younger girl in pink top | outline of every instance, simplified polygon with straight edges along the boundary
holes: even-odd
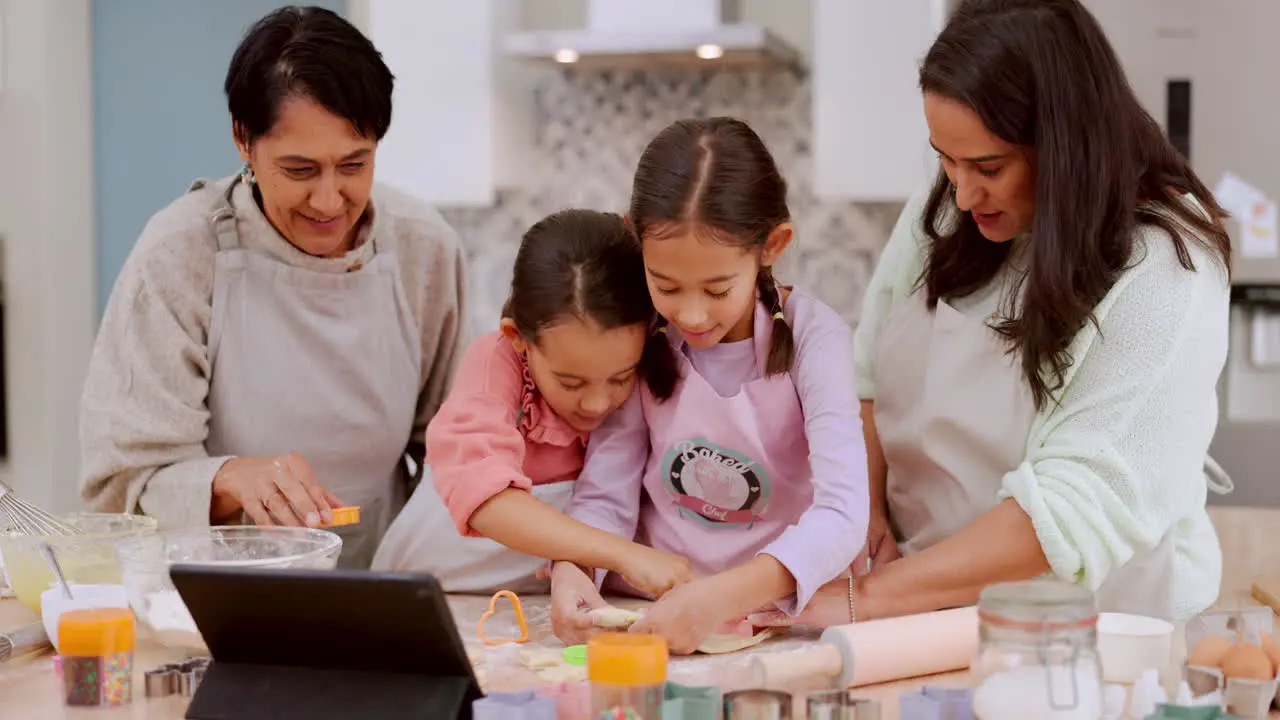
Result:
[[[661,593],[690,576],[686,559],[631,542],[630,538],[597,529],[563,515],[584,458],[588,435],[630,396],[640,376],[659,397],[669,395],[676,375],[664,337],[651,331],[654,311],[646,286],[639,244],[619,215],[568,209],[536,223],[522,239],[500,330],[477,339],[464,354],[450,394],[426,432],[426,458],[434,482],[423,482],[388,531],[372,566],[377,569],[432,573],[449,592],[546,591],[548,583],[533,576],[550,558],[610,569],[650,592]]]
[[[774,602],[784,613],[797,614],[817,589],[846,571],[866,541],[869,505],[866,456],[855,390],[852,331],[836,312],[812,296],[778,287],[771,269],[793,237],[784,182],[762,140],[743,122],[728,118],[681,121],[661,132],[643,152],[634,180],[630,219],[640,239],[651,295],[679,364],[681,377],[670,400],[643,388],[593,435],[569,514],[594,526],[689,558],[699,577],[664,594],[633,631],[661,633],[675,652],[689,652],[713,631]],[[579,567],[557,562],[553,571],[553,624],[562,641],[576,642],[591,624],[582,609],[602,603],[595,586]]]

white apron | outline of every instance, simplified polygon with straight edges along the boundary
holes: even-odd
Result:
[[[210,455],[269,456],[295,452],[308,462],[318,481],[348,505],[360,505],[361,523],[332,529],[344,540],[338,566],[367,569],[386,527],[404,501],[408,478],[405,453],[412,431],[421,380],[419,330],[411,317],[395,255],[371,232],[374,257],[359,270],[345,273],[323,272],[291,266],[241,246],[231,196],[238,179],[216,201],[212,218],[218,241],[208,348],[211,376],[208,401],[210,416],[206,449]]]
[[[523,594],[547,594],[550,590],[549,581],[535,579],[535,572],[548,563],[545,559],[517,552],[489,538],[460,536],[454,522],[436,489],[428,466],[424,478],[388,531],[373,561],[374,570],[433,574],[447,593],[489,594],[504,589]],[[564,513],[568,508],[576,481],[569,480],[532,486],[532,496]]]
[[[876,358],[875,424],[889,469],[886,494],[890,517],[903,554],[918,552],[953,534],[996,505],[1003,476],[1022,463],[1036,410],[1030,388],[1015,358],[1009,354],[1001,336],[978,318],[967,316],[939,300],[934,313],[928,312],[924,292],[919,290],[892,311],[884,324]],[[1126,565],[1113,569],[1096,593],[1099,611],[1135,613],[1174,621],[1172,578],[1175,544],[1172,530],[1151,550],[1134,556]]]

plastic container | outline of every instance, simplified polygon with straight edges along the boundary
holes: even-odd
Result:
[[[1155,618],[1139,615],[1116,613],[1099,613],[1097,628],[1097,645],[1102,664],[1104,682],[1110,683],[1131,684],[1137,681],[1145,669],[1157,669],[1163,681],[1168,679],[1173,661],[1172,654],[1174,627],[1171,623]]]
[[[1217,691],[1222,693],[1225,711],[1241,718],[1256,719],[1267,718],[1273,703],[1280,699],[1280,673],[1268,680],[1226,679],[1219,668],[1198,666],[1185,663],[1184,678],[1190,687],[1193,696],[1198,697]],[[1206,636],[1213,635],[1227,638],[1234,642],[1273,632],[1275,616],[1270,607],[1258,606],[1232,611],[1211,611],[1203,613],[1188,622],[1186,628],[1186,641],[1189,654]]]
[[[140,536],[153,535],[157,528],[157,521],[147,516],[124,514],[73,513],[59,516],[62,521],[80,530],[82,534],[67,536],[41,536],[23,535],[12,529],[0,530],[0,551],[13,592],[22,603],[37,614],[41,614],[41,594],[57,584],[54,576],[39,548],[40,542],[48,542],[54,549],[67,582],[86,584],[122,584],[122,570],[117,557],[119,544]]]
[[[59,651],[58,632],[58,623],[62,614],[75,610],[90,609],[117,608],[129,609],[127,594],[122,585],[82,585],[70,582],[73,598],[68,601],[60,587],[51,588],[43,593],[41,598],[42,620],[45,631],[55,651]]]
[[[611,720],[657,720],[661,717],[669,654],[665,640],[655,635],[631,633],[604,633],[594,637],[588,642],[587,657],[588,676],[592,690],[592,712],[594,717]]]
[[[134,653],[136,642],[135,618],[130,610],[122,608],[70,610],[59,618],[58,633],[62,649],[60,655],[65,705],[75,707],[117,707],[131,702]]]
[[[130,606],[136,614],[140,625],[147,630],[163,645],[192,654],[207,654],[207,648],[190,614],[170,578],[169,568],[176,563],[263,568],[334,569],[342,546],[342,538],[330,531],[298,527],[227,526],[173,531],[137,538],[121,544],[118,550],[123,579]]]

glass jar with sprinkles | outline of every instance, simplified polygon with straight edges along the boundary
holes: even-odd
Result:
[[[63,613],[58,620],[58,634],[65,702],[68,706],[91,707],[105,707],[125,705],[131,702],[134,653],[136,642],[136,624],[132,611],[123,608],[78,609]]]

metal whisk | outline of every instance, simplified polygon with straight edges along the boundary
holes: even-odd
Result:
[[[79,534],[79,530],[59,520],[52,515],[19,497],[10,486],[0,480],[0,514],[6,518],[11,526],[23,535],[42,536],[72,535]]]

